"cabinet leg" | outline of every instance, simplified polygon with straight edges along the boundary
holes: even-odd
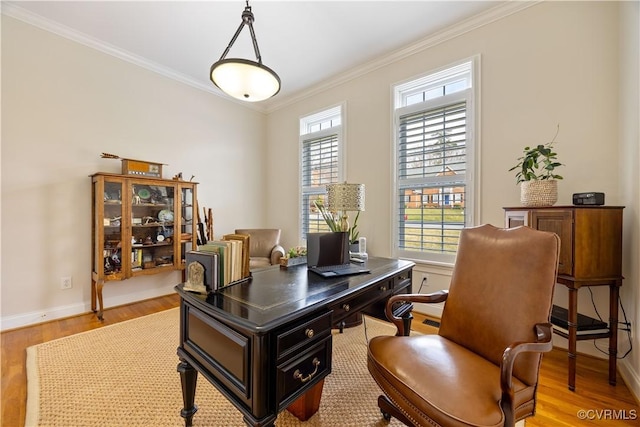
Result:
[[[96,281],[92,279],[91,286],[91,309],[94,314],[97,310],[96,297]]]
[[[103,320],[103,296],[102,291],[103,293],[104,280],[97,280],[95,286],[95,290],[97,298],[99,308],[97,314],[98,319],[102,321]],[[95,306],[94,309],[95,311]]]
[[[577,289],[571,289],[570,287],[568,294],[569,299],[568,304],[568,358],[568,389],[575,392],[576,365],[577,351],[576,347],[577,335],[577,300],[578,294]]]
[[[185,361],[181,361],[177,366],[177,370],[180,374],[181,383],[182,387],[183,403],[184,406],[180,414],[185,420],[185,427],[189,427],[193,425],[192,423],[194,414],[198,411],[198,407],[194,404],[197,379],[198,372],[190,364]]]
[[[616,374],[617,354],[618,308],[619,286],[621,285],[621,281],[617,281],[616,284],[611,284],[610,288],[609,305],[610,303],[609,314],[609,330],[610,334],[609,339],[609,384],[616,386]]]

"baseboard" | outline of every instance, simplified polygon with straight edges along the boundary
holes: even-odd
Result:
[[[3,316],[0,320],[0,330],[3,331],[36,324],[72,316],[88,312],[90,305],[83,303],[78,303],[76,304],[54,307],[45,310],[28,312],[10,316]]]
[[[434,318],[441,319],[444,307],[444,303],[427,304],[423,304],[416,303],[414,306],[414,311],[421,314]]]
[[[617,365],[618,371],[623,380],[631,392],[638,403],[640,404],[640,373],[634,371],[632,366],[629,360],[622,359],[618,361]]]
[[[53,307],[43,310],[29,312],[16,315],[6,316],[0,318],[0,331],[4,331],[64,318],[89,313],[91,310],[90,300],[75,304]],[[174,284],[165,287],[150,289],[140,292],[110,297],[104,297],[104,305],[106,308],[113,307],[147,299],[154,298],[174,293]]]

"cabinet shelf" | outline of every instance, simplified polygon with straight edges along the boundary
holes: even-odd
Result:
[[[134,203],[133,205],[132,203],[132,208],[147,208],[151,207],[156,208],[170,208],[174,206],[172,204],[152,203]]]
[[[584,340],[599,339],[610,338],[610,332],[601,332],[599,333],[582,333],[576,335],[576,340],[579,341]],[[568,332],[565,332],[554,327],[553,332],[557,335],[569,340],[569,336]]]
[[[164,246],[172,246],[172,243],[168,243],[162,242],[161,243],[145,244],[133,244],[132,247],[134,249],[140,249],[157,247]]]

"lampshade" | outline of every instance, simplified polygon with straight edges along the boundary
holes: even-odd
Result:
[[[365,184],[350,184],[345,182],[345,183],[327,185],[328,204],[328,209],[335,212],[340,211],[365,211]]]
[[[226,93],[235,98],[251,102],[261,101],[269,98],[275,95],[280,89],[280,79],[271,69],[259,63],[250,60],[233,58],[219,61],[212,65],[211,70],[211,79],[214,84]]]
[[[263,65],[253,27],[254,17],[248,2],[242,14],[242,22],[219,60],[210,67],[210,79],[216,86],[229,95],[238,99],[251,102],[261,101],[270,98],[279,92],[281,82],[279,77],[273,70]],[[249,27],[257,61],[235,58],[225,59],[227,54],[245,25]]]

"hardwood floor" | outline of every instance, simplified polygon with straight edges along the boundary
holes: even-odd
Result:
[[[565,350],[554,349],[543,358],[536,416],[527,420],[526,425],[530,427],[567,426],[639,426],[640,407],[620,377],[617,386],[609,386],[607,361],[583,355],[578,356],[577,381],[577,390],[571,393],[567,388],[567,355]],[[24,423],[27,388],[25,366],[26,348],[40,343],[127,320],[179,306],[179,299],[176,294],[105,310],[104,322],[100,322],[93,313],[8,331],[1,334],[2,377],[1,392],[2,399],[0,419],[4,427],[23,427]],[[435,332],[435,328],[422,323],[424,316],[416,313],[412,328],[423,333]],[[589,419],[581,420],[579,411],[585,411]]]

